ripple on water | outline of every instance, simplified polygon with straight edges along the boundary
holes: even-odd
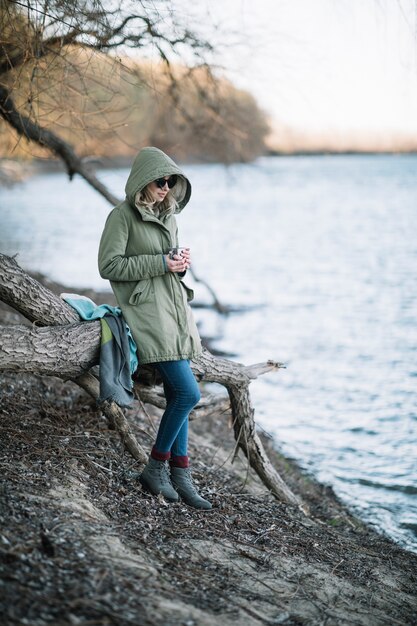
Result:
[[[376,489],[381,489],[391,491],[396,491],[411,495],[417,495],[417,486],[406,484],[389,484],[385,482],[383,483],[378,481],[362,478],[358,478],[357,483],[362,485],[369,486]]]
[[[348,431],[354,433],[361,433],[367,435],[373,436],[377,436],[379,434],[376,430],[372,430],[362,427],[352,427],[354,428],[349,428]]]

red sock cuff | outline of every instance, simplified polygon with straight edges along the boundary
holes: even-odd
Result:
[[[178,456],[172,455],[170,460],[170,464],[173,466],[183,468],[188,468],[189,466],[189,457],[187,456]]]
[[[154,446],[151,451],[151,457],[156,460],[161,461],[165,461],[169,459],[171,455],[170,451],[166,452],[159,452]]]

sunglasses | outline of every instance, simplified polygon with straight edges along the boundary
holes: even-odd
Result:
[[[160,178],[154,181],[158,188],[163,189],[165,186],[165,184],[168,184],[168,188],[171,189],[174,187],[177,182],[177,175],[173,175],[168,178],[168,179],[164,178]]]

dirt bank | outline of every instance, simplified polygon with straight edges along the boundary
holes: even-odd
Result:
[[[328,488],[316,483],[274,449],[270,439],[263,437],[272,461],[290,486],[310,506],[310,518],[273,498],[239,455],[232,464],[235,445],[227,416],[216,414],[192,423],[190,444],[194,473],[204,494],[214,503],[211,512],[198,512],[182,504],[171,504],[143,493],[137,478],[141,468],[124,450],[116,434],[86,394],[73,384],[58,379],[5,373],[0,378],[0,624],[37,626],[92,625],[224,626],[231,625],[407,625],[417,624],[417,558],[354,519]],[[138,439],[149,449],[158,419],[158,410],[148,405],[146,413],[137,403],[126,413]],[[21,323],[19,316],[0,302],[0,323]],[[43,280],[57,294],[64,288]],[[86,291],[98,303],[104,295]]]
[[[291,485],[309,503],[312,515],[308,518],[270,496],[240,457],[232,466],[233,438],[222,415],[192,423],[191,449],[195,474],[205,495],[213,501],[213,511],[203,514],[180,504],[169,504],[143,493],[137,479],[139,467],[124,451],[118,438],[86,395],[71,384],[49,377],[2,375],[0,383],[1,415],[1,529],[0,544],[1,598],[0,621],[3,625],[144,624],[180,625],[255,624],[316,625],[323,624],[417,624],[417,558],[366,528],[346,512],[329,489],[316,484],[276,452],[272,458]],[[138,438],[149,445],[157,411],[150,406],[151,422],[136,405],[128,412]]]

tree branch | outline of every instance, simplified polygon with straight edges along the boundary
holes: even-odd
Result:
[[[97,191],[113,205],[118,204],[119,199],[110,192],[105,185],[100,182],[95,175],[90,172],[83,164],[81,160],[76,154],[72,146],[59,137],[51,131],[41,127],[27,117],[20,114],[16,108],[9,91],[5,86],[0,84],[0,114],[19,134],[40,145],[47,148],[63,160],[67,168],[68,174],[71,180],[76,172],[83,178]]]

